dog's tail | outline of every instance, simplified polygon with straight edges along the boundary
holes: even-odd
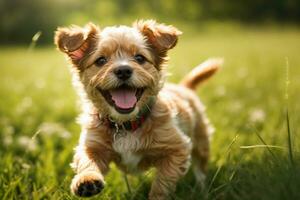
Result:
[[[190,73],[186,75],[180,83],[182,85],[186,87],[195,90],[197,85],[211,77],[222,65],[223,63],[223,59],[219,58],[212,58],[214,59],[209,59],[199,65],[193,69]]]

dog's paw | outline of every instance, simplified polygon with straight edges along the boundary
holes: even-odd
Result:
[[[101,174],[96,172],[83,172],[83,173],[76,175],[73,179],[71,185],[71,189],[73,193],[74,194],[81,197],[90,197],[99,193],[103,190],[104,186],[104,183],[103,178]]]

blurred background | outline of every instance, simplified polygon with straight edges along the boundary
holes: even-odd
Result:
[[[187,0],[183,2],[179,0],[171,0],[165,1],[153,0],[155,1],[147,0],[143,1],[137,0],[84,0],[86,1],[77,0],[1,0],[0,5],[0,40],[1,44],[28,44],[35,33],[40,32],[43,34],[39,41],[44,44],[52,43],[53,31],[58,25],[79,24],[83,25],[91,20],[101,25],[106,25],[116,23],[127,23],[139,18],[153,18],[170,23],[179,21],[183,23],[193,23],[199,26],[204,22],[208,20],[227,21],[233,21],[250,24],[261,23],[300,23],[300,0],[195,0]]]
[[[191,171],[187,175],[178,185],[176,193],[171,195],[174,200],[214,199],[242,200],[240,199],[289,200],[300,199],[300,135],[299,131],[300,113],[299,95],[300,87],[300,0],[292,0],[151,0],[0,0],[0,187],[0,199],[26,199],[30,200],[51,199],[79,199],[70,194],[69,185],[74,175],[69,165],[73,155],[73,148],[77,145],[81,127],[76,122],[76,118],[80,112],[80,105],[72,83],[67,61],[62,53],[57,51],[53,43],[53,35],[57,26],[84,25],[90,21],[102,27],[121,24],[131,25],[134,20],[152,18],[166,24],[172,24],[183,32],[176,47],[169,52],[170,59],[168,69],[170,82],[177,82],[194,67],[209,57],[223,57],[225,61],[223,69],[209,81],[199,87],[197,92],[206,106],[206,111],[216,131],[211,142],[211,155],[206,183],[207,187],[203,191],[197,184]],[[135,199],[139,200],[146,199],[153,176],[152,172],[137,176],[129,176],[130,190],[126,186],[121,174],[112,163],[112,169],[106,178],[107,185],[102,194],[94,199]]]

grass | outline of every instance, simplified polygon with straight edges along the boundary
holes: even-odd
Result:
[[[299,136],[300,106],[299,102],[300,78],[300,59],[299,54],[300,30],[292,27],[266,28],[213,26],[197,29],[187,26],[182,28],[185,32],[175,49],[171,51],[169,69],[172,74],[168,81],[177,82],[198,63],[209,57],[222,56],[225,60],[225,66],[214,78],[199,88],[199,95],[207,107],[207,112],[216,129],[211,146],[211,156],[205,192],[197,186],[191,170],[179,183],[175,194],[171,194],[173,199],[197,199],[201,197],[209,199],[300,199],[300,161]],[[0,47],[1,62],[0,73],[0,138],[0,199],[78,199],[70,194],[69,186],[73,173],[69,166],[79,136],[80,128],[74,121],[79,112],[77,98],[71,84],[71,78],[63,56],[52,47],[36,48],[28,51],[26,47]],[[146,199],[152,178],[152,173],[146,173],[137,177],[129,176],[128,180],[132,191],[128,192],[123,176],[112,163],[112,169],[106,178],[107,186],[101,195],[92,199]],[[287,65],[289,74],[286,79]]]

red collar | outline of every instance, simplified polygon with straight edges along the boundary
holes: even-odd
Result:
[[[151,110],[155,102],[155,98],[154,96],[150,96],[148,100],[144,107],[142,107],[137,115],[137,117],[133,120],[126,121],[122,123],[118,123],[116,122],[112,119],[108,117],[107,116],[107,120],[106,120],[109,127],[116,130],[116,132],[119,132],[119,130],[123,130],[132,131],[132,132],[136,130],[140,127],[141,127],[144,122],[150,114],[151,112]]]

